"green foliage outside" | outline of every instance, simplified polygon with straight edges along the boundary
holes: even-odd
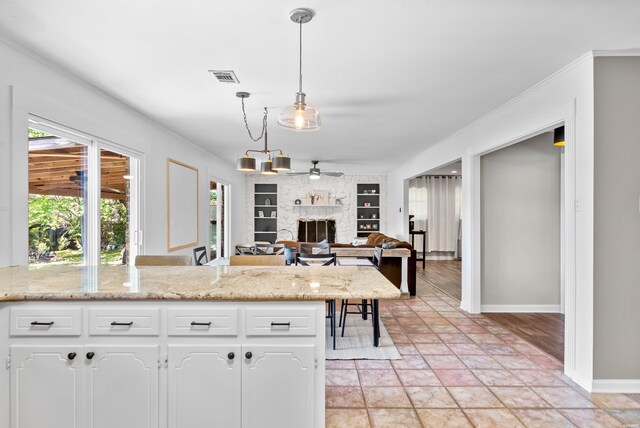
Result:
[[[30,128],[28,130],[28,137],[30,138],[43,137],[50,136],[52,135],[41,131],[40,131]]]
[[[29,242],[30,262],[35,263],[81,263],[83,246],[82,235],[82,224],[84,212],[83,199],[78,197],[42,195],[30,194],[29,199]],[[126,207],[121,201],[113,199],[101,199],[100,213],[101,229],[101,257],[104,263],[116,263],[121,260],[121,253],[126,243],[127,213]]]
[[[101,199],[100,213],[101,215],[101,242],[103,250],[107,250],[120,249],[124,248],[126,241],[127,219],[127,210],[125,204],[119,200],[113,199]]]

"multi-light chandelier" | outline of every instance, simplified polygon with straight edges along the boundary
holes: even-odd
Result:
[[[306,96],[302,88],[302,25],[311,21],[314,15],[312,10],[304,8],[293,9],[289,14],[290,19],[299,26],[299,85],[294,104],[282,109],[276,123],[286,128],[297,131],[314,131],[320,128],[320,117],[317,109],[307,105],[305,100]],[[265,156],[260,165],[260,173],[267,175],[277,174],[278,171],[290,171],[291,159],[280,149],[269,150],[267,139],[268,132],[267,128],[268,110],[265,106],[260,136],[254,138],[249,127],[245,110],[244,100],[251,95],[247,92],[237,92],[236,96],[241,99],[244,124],[251,140],[257,142],[264,138],[264,150],[246,150],[244,156],[239,157],[237,163],[237,170],[247,172],[257,172],[257,165],[256,158],[252,157],[249,153],[260,153]],[[276,157],[275,152],[280,152]]]
[[[247,92],[239,92],[235,95],[241,99],[243,115],[245,126],[250,138],[255,142],[257,142],[264,138],[264,148],[261,150],[246,150],[244,156],[240,157],[237,162],[237,170],[247,172],[255,172],[257,168],[256,158],[250,156],[250,153],[262,153],[265,157],[261,162],[260,169],[260,173],[266,175],[273,175],[278,173],[278,171],[290,171],[291,159],[285,155],[283,149],[274,149],[270,150],[268,147],[268,131],[267,127],[268,111],[267,107],[264,108],[261,133],[259,136],[254,138],[248,125],[244,103],[244,99],[251,95]],[[276,157],[275,152],[280,152]]]

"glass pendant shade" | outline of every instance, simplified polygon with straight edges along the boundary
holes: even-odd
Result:
[[[319,129],[321,124],[319,113],[315,108],[308,106],[301,107],[295,104],[293,105],[282,109],[279,115],[277,123],[282,126],[297,131],[315,131]]]
[[[276,171],[287,171],[291,169],[290,164],[291,166],[291,160],[290,158],[285,156],[281,153],[280,155],[273,158],[272,163],[272,169]]]
[[[249,155],[243,155],[245,156],[239,158],[237,162],[237,170],[240,171],[248,172],[252,172],[256,171],[256,159],[248,156]]]
[[[273,175],[277,174],[277,171],[272,169],[272,163],[271,159],[265,159],[267,160],[263,160],[261,164],[260,173],[264,175]]]
[[[559,147],[564,147],[565,145],[564,126],[557,128],[554,131],[554,141],[553,145]]]

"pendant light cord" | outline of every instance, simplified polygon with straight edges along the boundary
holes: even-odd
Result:
[[[299,92],[302,93],[302,30],[303,20],[301,17],[299,25]]]
[[[250,138],[255,142],[259,141],[265,136],[267,125],[267,119],[268,111],[266,107],[264,109],[264,114],[262,123],[262,127],[261,134],[256,138],[254,138],[251,131],[249,127],[246,113],[245,109],[244,98],[241,98],[243,117],[246,129]]]

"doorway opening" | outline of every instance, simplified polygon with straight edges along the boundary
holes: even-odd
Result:
[[[417,252],[417,275],[421,283],[425,283],[460,301],[462,288],[461,277],[462,221],[461,215],[462,197],[462,166],[460,159],[428,171],[409,180],[408,198],[409,230],[412,245]]]
[[[482,237],[481,248],[481,312],[494,321],[555,358],[545,363],[561,370],[564,359],[564,303],[562,238],[563,234],[563,149],[553,145],[553,132],[545,132],[517,143],[483,154],[480,158],[480,231]]]
[[[229,256],[228,251],[227,218],[227,208],[228,190],[229,186],[218,181],[210,180],[209,193],[209,217],[210,221],[209,236],[209,256],[211,260],[218,258],[224,258]]]

